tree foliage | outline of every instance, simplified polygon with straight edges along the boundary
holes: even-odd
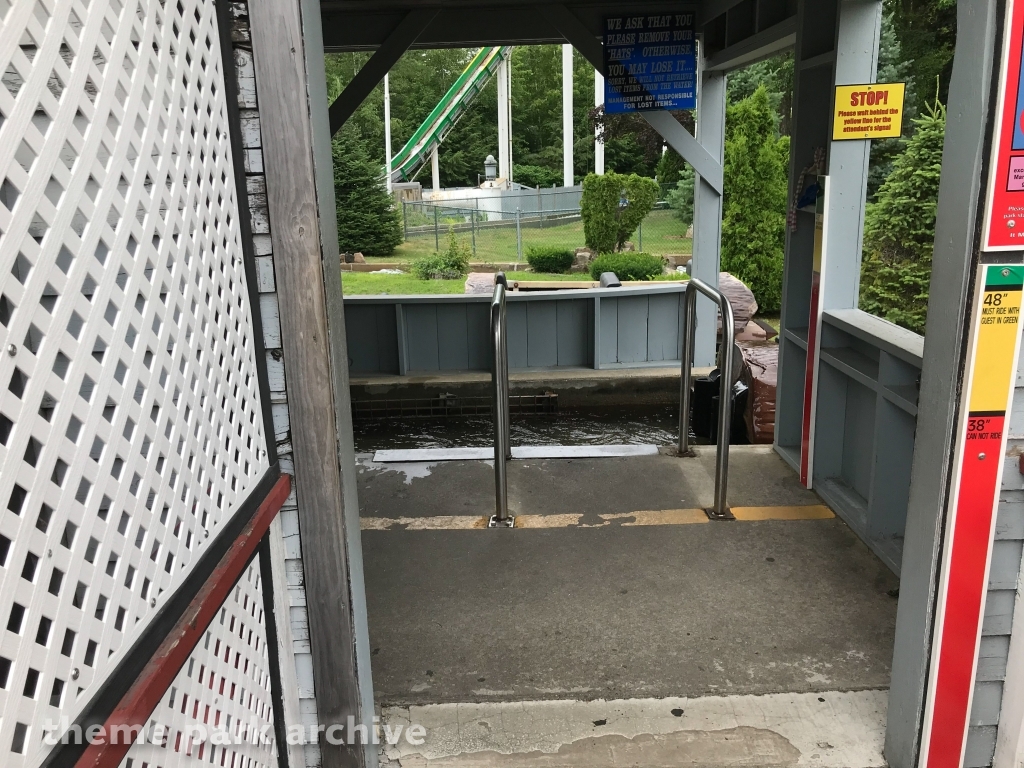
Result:
[[[877,202],[869,205],[865,214],[864,237],[864,256],[861,269],[860,307],[864,310],[919,333],[924,332],[935,232],[936,212],[946,114],[943,106],[937,102],[926,107],[924,115],[914,120],[915,131],[904,152],[896,159],[892,172],[879,190]]]
[[[776,113],[771,105],[767,89],[761,84],[750,96],[727,108],[726,124],[721,266],[751,288],[762,312],[771,313],[779,310],[781,302],[788,178],[789,138],[776,135]]]
[[[672,210],[687,229],[694,221],[694,210],[695,176],[692,166],[685,163],[679,174],[679,178],[674,188],[667,191],[665,197],[670,209]]]
[[[909,74],[915,86],[916,106],[920,114],[924,113],[935,92],[937,77],[939,86],[938,100],[946,104],[956,41],[957,19],[957,0],[885,0],[884,7],[891,18],[895,33],[900,45],[903,60],[909,62]]]
[[[915,79],[911,76],[912,62],[905,60],[890,14],[886,13],[882,18],[881,36],[879,43],[877,82],[882,83],[906,82],[904,109],[903,136],[871,140],[868,182],[868,201],[875,201],[880,187],[892,171],[895,160],[905,148],[905,137],[912,134],[914,125],[912,121],[918,115]],[[935,86],[934,80],[931,89],[934,94]]]
[[[620,250],[652,208],[658,197],[659,187],[654,179],[633,174],[625,175],[612,172],[599,176],[591,173],[584,179],[581,204],[585,241],[588,247],[601,253]]]
[[[380,174],[380,168],[368,158],[355,126],[348,126],[335,137],[332,144],[334,183],[338,230],[338,244],[341,252],[361,252],[367,255],[390,255],[403,240],[402,225],[392,197],[387,192]]]
[[[765,88],[770,103],[777,116],[777,130],[782,135],[789,135],[791,125],[794,82],[794,61],[791,51],[753,64],[731,73],[727,79],[727,103],[736,104],[753,95],[759,87]]]

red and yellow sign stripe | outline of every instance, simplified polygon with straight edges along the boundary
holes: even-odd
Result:
[[[1005,425],[1018,359],[1024,266],[998,264],[979,267],[978,290],[972,324],[971,349],[965,374],[964,409],[958,436],[958,470],[953,491],[943,554],[920,765],[924,768],[961,768],[977,666],[1003,460],[1006,447]]]

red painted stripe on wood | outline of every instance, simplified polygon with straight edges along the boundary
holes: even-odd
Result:
[[[983,617],[983,598],[985,592],[1000,463],[1004,416],[986,418],[984,431],[969,432],[964,451],[949,565],[949,576],[941,634],[932,723],[927,762],[927,768],[959,768],[967,732],[977,650]]]
[[[130,688],[104,724],[104,734],[114,733],[114,728],[144,725],[200,640],[256,551],[260,542],[287,498],[291,487],[290,475],[281,475],[246,526],[224,555],[202,589],[195,596],[173,630],[158,647],[137,681]],[[130,729],[130,739],[122,738],[117,730],[119,743],[89,744],[76,764],[76,768],[106,768],[119,765],[133,744],[137,733]]]

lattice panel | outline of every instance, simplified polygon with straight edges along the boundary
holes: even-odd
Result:
[[[261,581],[258,563],[253,563],[247,570],[205,635],[202,645],[192,654],[146,725],[152,743],[136,743],[122,763],[122,768],[188,768],[213,765],[223,768],[273,768],[277,766]]]
[[[45,720],[73,714],[150,619],[163,596],[174,590],[206,543],[267,467],[250,310],[244,275],[218,33],[213,0],[0,0],[0,445],[0,765],[11,768],[38,763]]]

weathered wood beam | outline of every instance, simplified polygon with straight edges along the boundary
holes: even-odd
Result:
[[[408,12],[402,20],[350,82],[345,89],[331,105],[329,110],[330,132],[332,136],[336,134],[415,40],[438,13],[438,9],[422,9]]]
[[[350,564],[346,545],[345,506],[338,447],[339,433],[334,397],[326,288],[313,151],[313,130],[308,93],[300,0],[252,0],[249,10],[276,281],[279,305],[305,587],[318,722],[344,725],[349,717],[362,722],[353,625]],[[365,766],[365,748],[320,742],[322,768],[344,768]]]

